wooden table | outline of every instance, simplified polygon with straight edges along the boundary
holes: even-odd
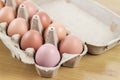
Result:
[[[103,54],[98,56],[90,55],[89,54],[84,57],[81,61],[77,68],[71,68],[61,67],[59,71],[58,70],[58,75],[54,78],[48,80],[120,80],[120,46],[118,46],[108,51]],[[30,65],[23,64],[23,63],[16,59],[12,58],[12,57],[9,50],[3,45],[1,41],[0,42],[0,80],[47,80],[47,79],[39,77],[37,74],[35,69],[34,66]],[[97,1],[111,9],[117,13],[120,14],[120,0],[97,0]]]

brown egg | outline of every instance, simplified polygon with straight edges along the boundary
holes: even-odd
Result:
[[[0,0],[0,10],[4,5],[3,1]]]
[[[74,54],[78,54],[82,53],[83,49],[82,41],[77,37],[73,35],[68,35],[65,39],[61,41],[59,49],[60,49],[60,53],[62,54],[65,53]]]
[[[17,5],[19,6],[23,1],[26,1],[24,0],[15,0]]]
[[[3,7],[0,11],[0,22],[5,22],[9,23],[14,19],[16,15],[15,16],[15,12],[13,8],[9,7],[5,6],[7,7]]]
[[[66,37],[67,33],[66,29],[65,29],[64,25],[56,23],[53,23],[49,26],[55,27],[57,35],[59,40],[62,40]],[[48,28],[45,30],[44,37],[46,37],[46,35]]]
[[[50,17],[46,14],[48,13],[42,12],[37,12],[36,15],[38,15],[40,17],[41,23],[43,26],[43,28],[46,28],[50,25],[51,21]]]
[[[25,50],[27,48],[34,48],[36,51],[42,44],[43,40],[41,35],[38,31],[34,30],[29,30],[31,31],[26,32],[23,36],[21,40],[21,43],[20,44],[22,49]]]
[[[28,30],[28,23],[24,20],[26,19],[21,18],[17,18],[13,20],[9,25],[7,31],[8,35],[11,36],[15,34],[20,34],[22,37]]]
[[[28,13],[31,19],[32,17],[38,10],[34,3],[31,2],[27,0],[22,3],[23,4],[26,6]]]

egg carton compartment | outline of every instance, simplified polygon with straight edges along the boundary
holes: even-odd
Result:
[[[44,0],[35,0],[37,1],[33,1],[37,4],[42,8],[51,16],[54,21],[59,22],[65,25],[71,32],[72,33],[78,36],[83,41],[87,43],[88,48],[88,52],[92,54],[102,54],[103,52],[112,48],[120,43],[120,16],[108,9],[96,2],[92,0],[48,0],[50,1]]]
[[[57,72],[61,65],[63,66],[70,67],[76,67],[80,60],[87,52],[87,47],[83,41],[83,48],[84,48],[82,53],[80,54],[71,54],[65,53],[63,54],[61,59],[57,66],[48,68],[40,66],[35,63],[34,56],[35,50],[32,48],[28,48],[24,50],[21,49],[19,44],[20,42],[20,35],[18,34],[16,34],[11,37],[7,35],[7,31],[6,31],[8,27],[9,24],[7,22],[4,22],[0,23],[0,38],[7,48],[11,51],[12,57],[16,58],[20,60],[24,63],[28,64],[32,64],[35,65],[37,71],[40,76],[45,77],[54,77],[57,73]],[[29,21],[29,18],[28,13],[26,9],[25,5],[21,4],[18,9],[16,5],[15,7],[15,3],[14,0],[7,0],[4,2],[6,2],[5,4],[9,6],[11,6],[18,12],[16,17],[21,17],[25,19],[27,21]],[[45,40],[46,43],[50,43],[56,46],[57,47],[58,40],[56,36],[55,29],[54,27],[50,27],[50,28],[47,33],[47,38]],[[34,15],[32,19],[31,26],[30,24],[30,29],[39,31],[42,35],[42,30],[43,30],[39,16],[35,15]],[[44,11],[41,9],[40,9],[40,10]]]

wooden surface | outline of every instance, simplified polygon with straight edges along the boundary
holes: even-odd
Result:
[[[71,68],[61,67],[58,72],[58,75],[54,78],[48,80],[120,80],[120,46],[118,46],[108,51],[101,55],[97,56],[89,55],[89,54],[84,57],[81,61],[77,68]],[[0,80],[47,80],[47,79],[39,77],[37,74],[35,69],[34,66],[30,65],[27,65],[22,63],[18,60],[13,58],[12,57],[8,49],[3,45],[1,41],[0,42]],[[111,9],[120,15],[120,0],[97,0],[97,1]]]

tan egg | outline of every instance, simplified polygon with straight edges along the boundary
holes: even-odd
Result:
[[[33,3],[30,1],[27,0],[22,3],[23,4],[26,6],[28,13],[31,19],[32,17],[38,10],[34,3]]]
[[[44,29],[48,27],[51,23],[51,20],[47,13],[43,12],[38,12],[35,14],[39,16]]]
[[[7,7],[3,7],[0,11],[0,22],[5,22],[9,23],[14,19],[16,15],[15,16],[15,12],[13,8],[6,6]]]
[[[9,25],[7,31],[8,35],[11,36],[15,34],[20,34],[22,37],[28,30],[28,23],[24,20],[26,19],[21,18],[17,18],[13,20]]]
[[[18,7],[23,1],[26,1],[24,0],[15,0]]]
[[[27,48],[34,48],[36,50],[42,45],[43,41],[42,36],[38,31],[34,30],[29,30],[31,31],[26,32],[23,36],[20,43],[21,48],[24,50]]]
[[[66,37],[67,33],[67,31],[65,27],[64,26],[64,25],[56,23],[53,23],[49,26],[55,27],[58,39],[61,41],[62,40]],[[46,35],[48,28],[45,30],[44,37],[46,37]]]
[[[61,41],[59,49],[61,54],[65,53],[74,54],[78,54],[82,53],[83,49],[83,45],[81,40],[77,37],[73,35],[68,35],[65,39]]]
[[[0,9],[3,8],[4,4],[3,1],[0,0]]]

